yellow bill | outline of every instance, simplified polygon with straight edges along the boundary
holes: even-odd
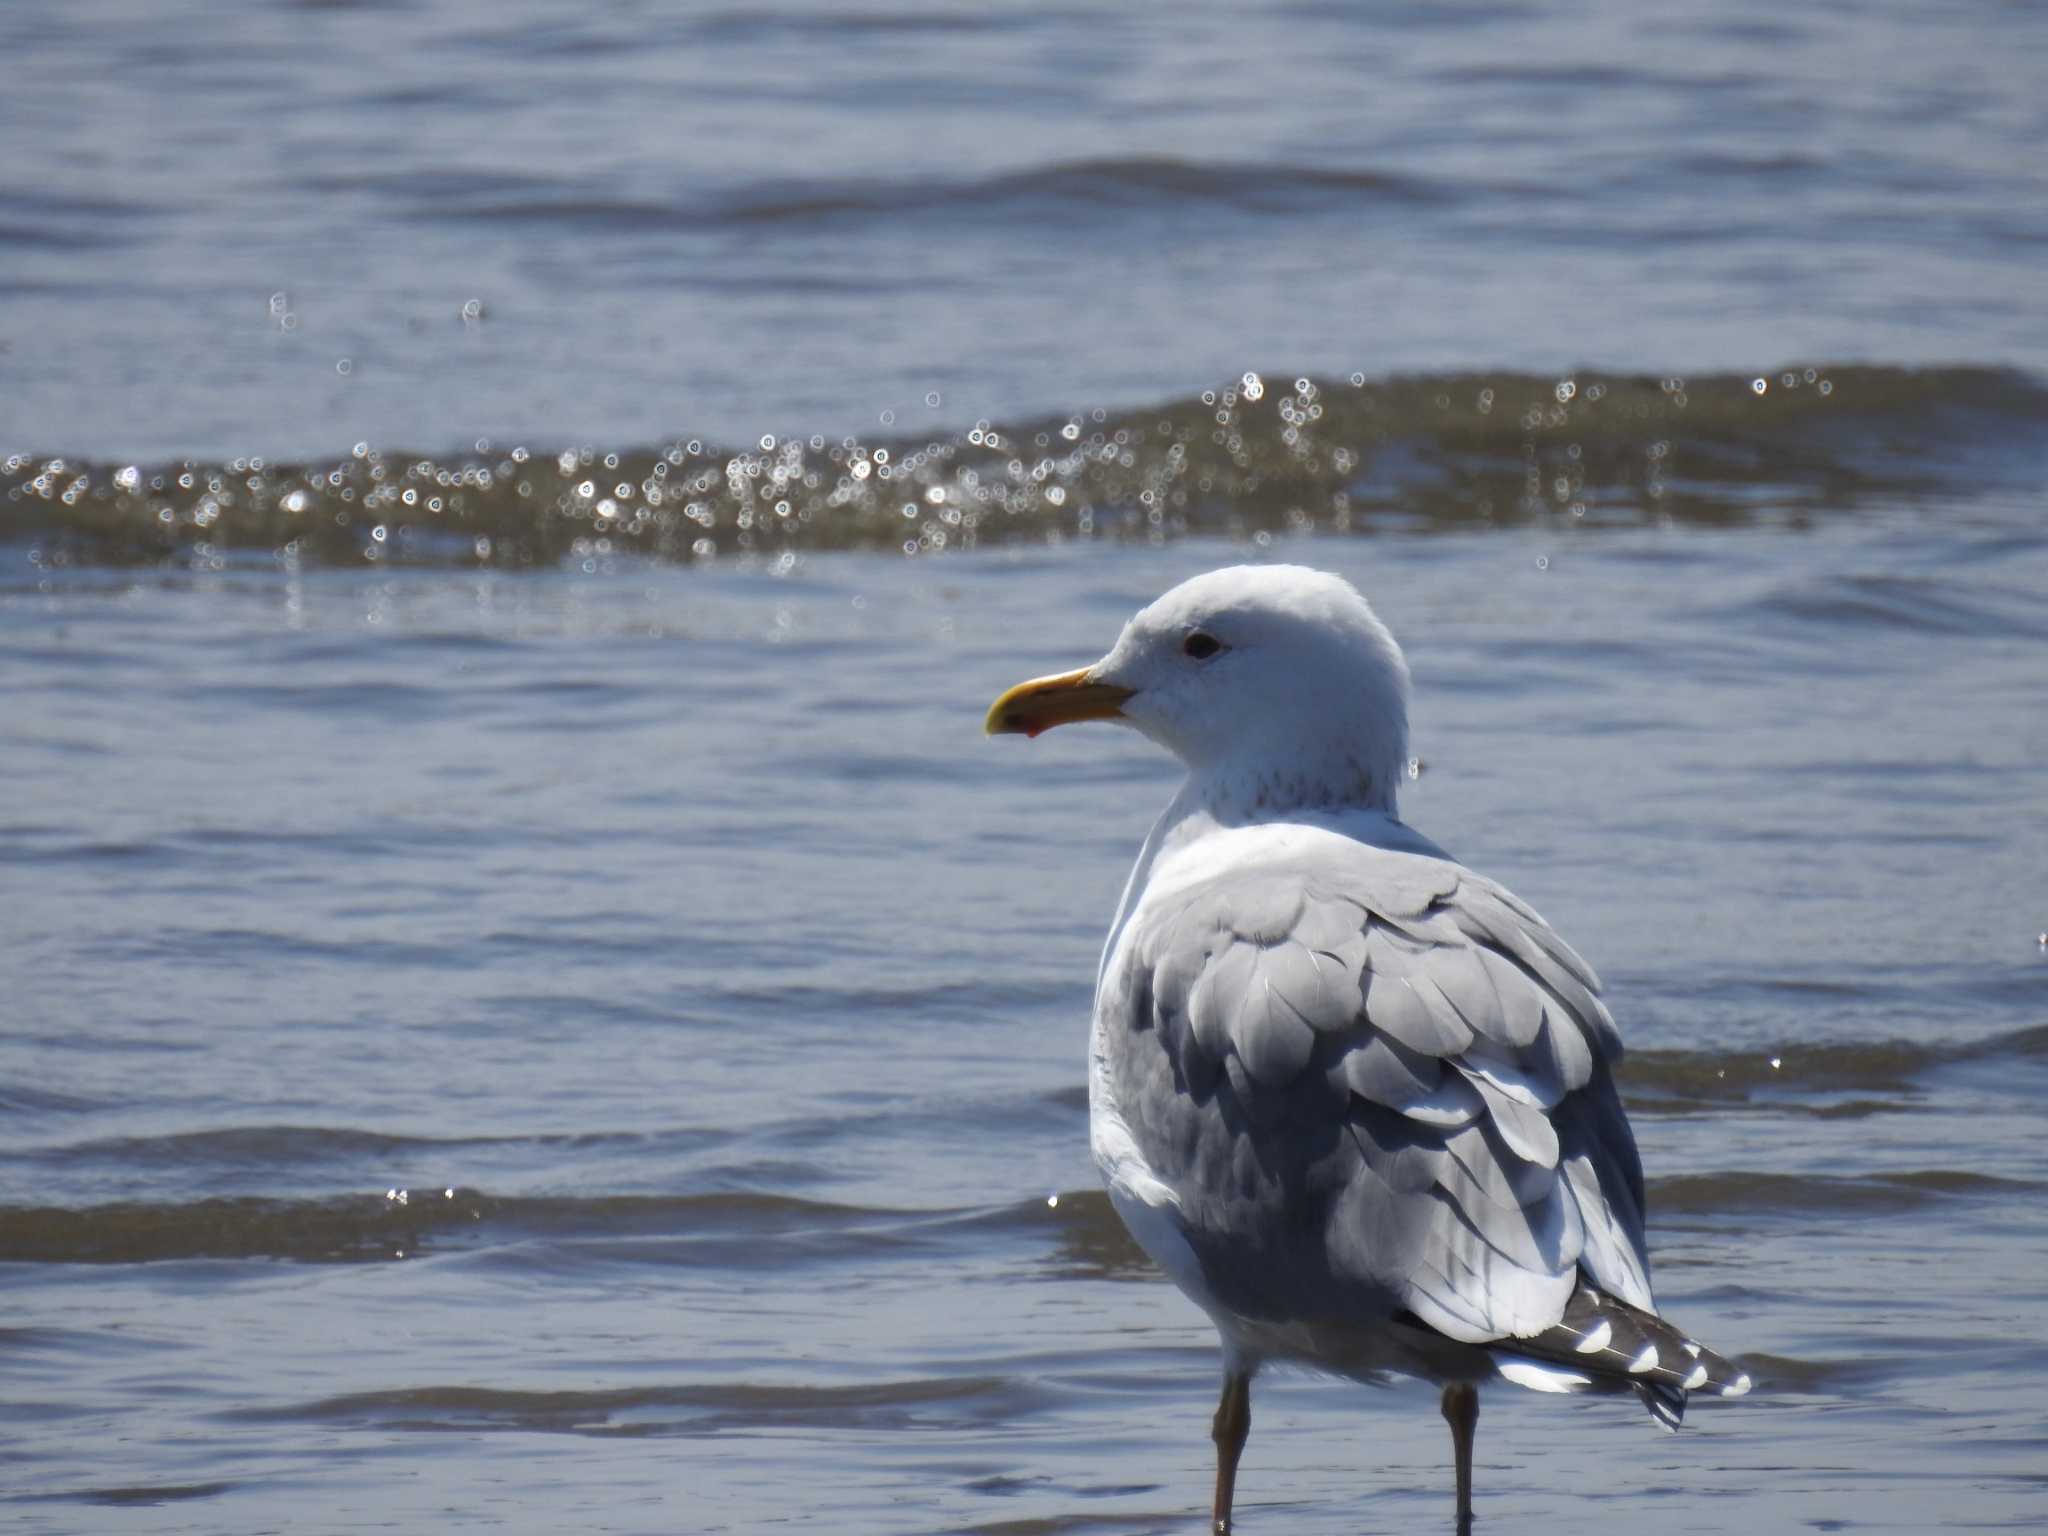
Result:
[[[1133,690],[1092,680],[1087,667],[1073,671],[1032,679],[1013,686],[996,699],[985,718],[985,731],[988,735],[1021,733],[1031,738],[1052,727],[1073,722],[1118,718],[1121,714],[1121,705],[1132,696]]]

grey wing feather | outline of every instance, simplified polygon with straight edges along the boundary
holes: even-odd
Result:
[[[1155,1172],[1180,1195],[1180,1221],[1217,1296],[1240,1313],[1310,1320],[1367,1303],[1409,1311],[1440,1332],[1470,1343],[1530,1337],[1557,1324],[1581,1272],[1633,1306],[1650,1309],[1640,1165],[1609,1071],[1621,1047],[1591,970],[1525,903],[1447,860],[1332,838],[1306,856],[1298,843],[1268,861],[1240,862],[1177,894],[1139,907],[1120,964],[1130,1017],[1108,1032],[1120,1105]]]

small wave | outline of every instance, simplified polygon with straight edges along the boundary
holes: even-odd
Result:
[[[1159,1272],[1129,1233],[1104,1192],[1097,1188],[1064,1190],[994,1208],[959,1212],[934,1227],[939,1232],[956,1230],[1029,1239],[1042,1243],[1049,1236],[1054,1248],[1046,1260],[1057,1277],[1093,1280],[1122,1280],[1156,1278]]]
[[[113,1159],[132,1164],[192,1165],[205,1163],[276,1167],[368,1158],[387,1159],[410,1153],[446,1151],[546,1138],[474,1137],[440,1138],[389,1134],[356,1129],[277,1125],[232,1127],[140,1137],[108,1137],[15,1155],[29,1159],[72,1164],[81,1158]]]
[[[889,1242],[891,1231],[951,1215],[857,1207],[754,1192],[714,1192],[674,1196],[500,1197],[453,1187],[309,1200],[233,1197],[167,1203],[123,1202],[85,1207],[0,1207],[0,1259],[9,1262],[119,1264],[174,1260],[267,1258],[319,1263],[360,1263],[409,1258],[474,1244],[487,1231],[494,1240],[671,1236],[695,1242],[758,1241],[825,1233],[868,1233]]]
[[[356,1394],[279,1407],[229,1411],[220,1417],[230,1421],[313,1422],[420,1431],[512,1430],[592,1435],[699,1436],[793,1428],[898,1432],[985,1427],[1012,1421],[1046,1405],[1045,1392],[1029,1382],[1006,1376],[921,1378],[846,1386],[801,1386],[741,1382],[581,1391],[532,1392],[449,1385]]]
[[[817,1016],[927,1015],[942,1014],[978,1018],[999,1017],[1028,1009],[1077,1002],[1086,1007],[1087,990],[1070,981],[1047,980],[1042,974],[999,975],[975,982],[937,981],[925,986],[883,985],[852,985],[829,986],[795,983],[761,987],[734,986],[701,988],[702,999],[717,1004],[774,1008],[779,1011]]]
[[[107,1107],[106,1102],[23,1083],[0,1084],[0,1112],[16,1114],[64,1114],[89,1112]]]
[[[318,1264],[387,1262],[488,1247],[528,1270],[562,1261],[547,1254],[574,1252],[576,1263],[623,1258],[672,1266],[758,1269],[769,1247],[808,1264],[946,1244],[966,1233],[1019,1239],[1019,1252],[1051,1243],[1044,1260],[1060,1278],[1123,1280],[1148,1278],[1156,1272],[1099,1189],[1070,1190],[997,1207],[917,1210],[848,1205],[749,1191],[717,1191],[684,1195],[499,1196],[453,1187],[298,1200],[248,1196],[180,1202],[126,1202],[80,1207],[0,1206],[0,1263],[104,1264],[264,1259]],[[1736,1169],[1652,1180],[1650,1203],[1655,1217],[1904,1212],[1955,1199],[2038,1203],[2044,1185],[1957,1169],[1934,1168],[1860,1176],[1798,1175]]]
[[[1706,1104],[1748,1100],[1763,1090],[1786,1093],[1911,1093],[1916,1076],[1943,1058],[1940,1049],[1906,1042],[1891,1041],[1801,1046],[1738,1053],[1686,1050],[1630,1050],[1618,1076],[1629,1103],[1661,1108],[1687,1103]]]
[[[1854,574],[1833,576],[1788,587],[1741,607],[1723,610],[1731,619],[1786,620],[1811,626],[1816,639],[1832,643],[1843,627],[1929,636],[1994,636],[2048,640],[2048,625],[2038,593],[2010,591],[1995,584],[1974,584],[1967,600],[1954,585],[1929,577]]]
[[[35,1502],[78,1503],[115,1508],[152,1506],[215,1497],[234,1490],[238,1485],[227,1480],[183,1484],[155,1484],[115,1485],[32,1496]]]
[[[758,1266],[771,1243],[807,1262],[901,1250],[968,1231],[1056,1243],[1059,1267],[1104,1278],[1147,1271],[1147,1262],[1100,1191],[1079,1191],[992,1208],[906,1209],[844,1204],[748,1190],[720,1190],[676,1195],[496,1196],[466,1188],[427,1188],[320,1199],[232,1197],[180,1202],[126,1202],[80,1207],[0,1207],[0,1259],[12,1262],[116,1264],[188,1259],[275,1259],[313,1263],[368,1263],[540,1241],[543,1246],[573,1245],[584,1257],[628,1256],[682,1266]],[[525,1267],[549,1261],[530,1254],[516,1261]]]
[[[955,11],[904,8],[878,9],[851,8],[821,11],[808,7],[764,5],[704,11],[696,14],[689,24],[693,40],[706,44],[788,35],[808,40],[840,34],[858,36],[880,34],[1008,33],[1023,30],[1039,20],[1027,14],[992,8]]]
[[[892,549],[914,554],[998,544],[1405,529],[1477,529],[1555,520],[1592,524],[1800,522],[1918,498],[1970,497],[2040,473],[2048,388],[2007,370],[1854,367],[1692,378],[1447,374],[1375,381],[1243,380],[1145,410],[1091,410],[941,436],[862,439],[767,435],[744,449],[685,439],[659,446],[534,452],[523,446],[442,461],[365,444],[335,462],[123,465],[14,454],[0,461],[0,537],[27,542],[37,568],[179,560],[218,567],[239,550],[292,564],[530,565],[631,556],[680,561],[825,549]],[[1934,615],[1920,602],[1917,622],[1978,623],[1978,615]]]
[[[1844,1214],[1901,1214],[1950,1198],[1993,1198],[2034,1204],[2045,1187],[2033,1181],[2006,1179],[1965,1170],[1931,1169],[1866,1176],[1798,1175],[1739,1170],[1651,1179],[1649,1188],[1652,1223],[1665,1215]]]
[[[1617,1074],[1625,1095],[1634,1108],[1665,1112],[1690,1106],[1756,1101],[1761,1094],[1782,1105],[1823,1095],[1884,1095],[1886,1107],[1905,1107],[1898,1102],[1918,1094],[1925,1075],[1944,1066],[2003,1059],[2029,1060],[2048,1054],[2048,1026],[2032,1026],[1976,1040],[1930,1043],[1894,1039],[1792,1045],[1739,1052],[1631,1049]],[[1777,992],[1854,999],[1864,994],[1864,988],[1778,981],[1768,985]],[[1841,1105],[1820,1106],[1839,1114]]]
[[[1764,1353],[1746,1353],[1740,1363],[1751,1372],[1765,1394],[1775,1396],[1791,1395],[1852,1396],[1871,1388],[1901,1371],[1904,1361],[1864,1355],[1851,1359],[1804,1359]]]
[[[1175,210],[1194,205],[1256,213],[1341,210],[1356,205],[1444,203],[1465,194],[1447,184],[1372,170],[1282,163],[1205,161],[1165,156],[1098,157],[1030,166],[963,181],[920,178],[752,183],[745,192],[719,197],[593,197],[579,185],[524,181],[450,185],[445,175],[350,178],[349,187],[366,187],[401,199],[416,219],[635,235],[893,220],[996,216],[1006,221],[1027,217],[1034,208],[1073,220],[1099,213],[1120,218],[1149,205]]]
[[[783,223],[846,214],[888,216],[953,209],[994,209],[1007,216],[1020,204],[1054,204],[1082,210],[1101,206],[1121,213],[1151,201],[1174,208],[1193,203],[1260,211],[1285,211],[1347,203],[1440,203],[1460,195],[1444,184],[1384,172],[1293,164],[1213,162],[1161,156],[1095,158],[1035,166],[951,185],[922,182],[888,183],[848,194],[845,182],[834,182],[832,192],[771,196],[732,205],[726,217],[741,223]]]
[[[1104,1192],[1092,1189],[1062,1193],[1049,1203],[1047,1212],[1055,1218],[1054,1229],[1057,1235],[1056,1269],[1071,1279],[1150,1280],[1158,1275],[1156,1266],[1131,1235]]]
[[[62,228],[44,224],[19,223],[0,220],[0,249],[31,250],[42,252],[79,253],[133,244],[135,238],[124,233]]]
[[[482,1220],[486,1202],[474,1194],[436,1191],[437,1201],[402,1202],[390,1197],[357,1196],[325,1201],[292,1201],[254,1197],[214,1199],[171,1204],[128,1202],[80,1208],[0,1206],[0,1259],[14,1263],[123,1264],[170,1260],[272,1258],[330,1262],[360,1262],[393,1257],[417,1250],[423,1238]]]

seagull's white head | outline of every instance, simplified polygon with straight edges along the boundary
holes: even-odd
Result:
[[[988,732],[1034,735],[1059,723],[1110,718],[1132,725],[1182,759],[1201,798],[1219,812],[1256,815],[1319,807],[1372,807],[1392,813],[1406,758],[1408,670],[1397,643],[1355,589],[1340,577],[1298,566],[1239,566],[1210,572],[1182,583],[1134,616],[1106,657],[1088,668],[1022,683],[999,698],[986,717]]]

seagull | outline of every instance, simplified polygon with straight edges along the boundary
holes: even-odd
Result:
[[[1650,1286],[1642,1165],[1612,1077],[1623,1049],[1594,972],[1531,907],[1399,820],[1395,793],[1407,767],[1408,666],[1394,638],[1348,581],[1300,566],[1222,568],[1184,582],[1135,615],[1100,662],[1011,687],[989,709],[986,732],[1034,737],[1055,725],[1104,719],[1132,727],[1180,759],[1188,776],[1144,840],[1101,954],[1089,1052],[1090,1142],[1113,1204],[1139,1245],[1214,1322],[1223,1347],[1212,1530],[1229,1532],[1236,1475],[1250,1427],[1250,1381],[1265,1362],[1285,1360],[1374,1384],[1397,1372],[1438,1383],[1454,1452],[1457,1532],[1469,1536],[1478,1386],[1497,1379],[1542,1392],[1634,1392],[1659,1424],[1676,1430],[1691,1392],[1741,1396],[1751,1378],[1658,1315]]]

